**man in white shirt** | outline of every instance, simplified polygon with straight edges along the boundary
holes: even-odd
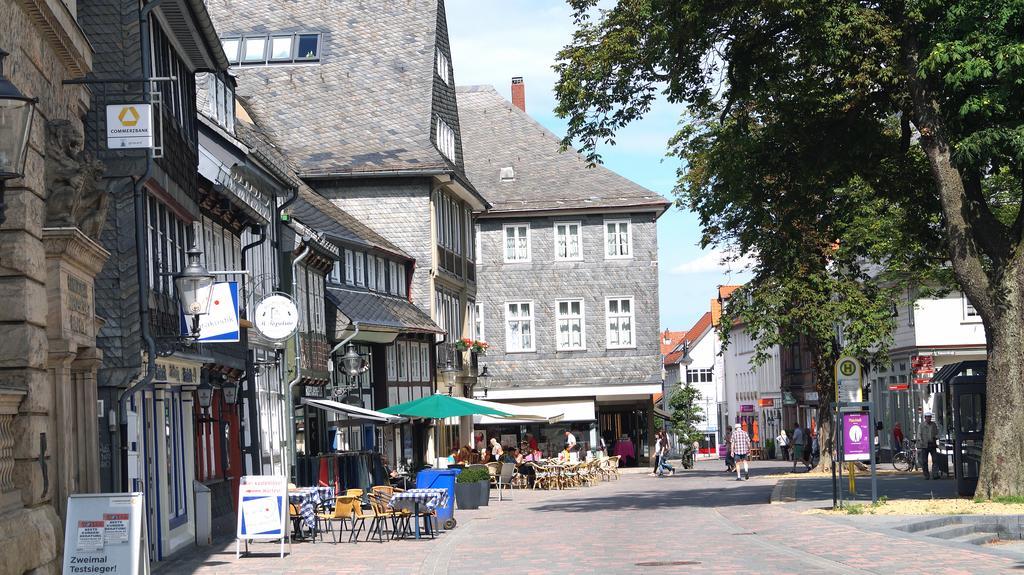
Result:
[[[924,420],[920,425],[918,429],[918,447],[921,467],[926,480],[932,478],[928,465],[928,459],[930,454],[933,464],[933,471],[936,466],[935,462],[937,458],[937,441],[939,431],[937,425],[932,419],[932,413],[924,413]]]
[[[566,442],[568,446],[570,451],[573,451],[577,443],[576,437],[568,430],[565,431]]]

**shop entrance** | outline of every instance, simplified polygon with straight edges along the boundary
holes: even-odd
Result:
[[[648,449],[648,411],[641,409],[618,408],[601,406],[599,410],[599,433],[609,447],[612,455],[620,455],[620,466],[637,466],[640,460],[649,456]]]

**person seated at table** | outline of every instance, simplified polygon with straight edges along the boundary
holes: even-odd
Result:
[[[481,453],[479,459],[479,463],[481,464],[485,464],[491,461],[490,457],[490,453],[485,448]]]
[[[506,463],[519,463],[516,458],[520,458],[519,451],[518,449],[513,447],[503,451],[503,453],[500,458],[500,460],[503,464]]]
[[[511,453],[513,461],[517,464],[521,464],[525,462],[525,457],[523,451],[517,448],[512,448]]]
[[[455,447],[452,447],[449,455],[447,459],[449,465],[455,464],[459,462],[459,449]]]
[[[559,453],[558,458],[559,463],[567,463],[570,459],[570,451],[567,443],[563,450]]]

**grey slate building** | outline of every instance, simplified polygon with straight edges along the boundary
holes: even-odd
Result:
[[[488,86],[460,87],[458,91],[467,174],[494,207],[479,219],[479,279],[476,335],[491,344],[482,362],[488,371],[486,391],[478,384],[476,396],[528,405],[545,405],[564,414],[563,423],[585,445],[599,447],[601,437],[609,447],[624,439],[632,443],[635,456],[644,457],[653,423],[652,395],[661,392],[662,367],[659,338],[657,219],[669,205],[665,199],[603,167],[588,168],[583,158],[572,152],[559,153],[559,139]],[[557,426],[540,426],[531,430],[553,455],[565,442]],[[496,424],[485,426],[489,436],[522,435],[519,426],[506,427]],[[522,88],[521,78],[513,81],[513,93]]]
[[[470,363],[450,343],[470,332],[476,301],[476,257],[472,231],[474,217],[489,206],[465,175],[461,135],[443,0],[414,0],[407,2],[367,3],[347,0],[324,5],[313,3],[272,3],[259,0],[243,0],[228,4],[216,2],[209,6],[239,86],[239,92],[270,131],[304,183],[392,242],[417,262],[409,274],[407,297],[445,331],[433,369],[451,364],[458,373],[446,372],[445,380],[472,386],[475,375]]]
[[[196,511],[191,501],[195,469],[194,388],[199,384],[203,365],[214,361],[198,347],[187,348],[173,345],[180,333],[177,301],[170,276],[185,266],[185,253],[201,218],[198,166],[198,126],[195,73],[226,71],[228,65],[202,0],[168,0],[143,11],[142,4],[110,0],[87,1],[78,6],[78,19],[95,52],[91,89],[95,96],[85,123],[85,147],[106,164],[103,183],[109,203],[100,243],[112,254],[97,277],[95,307],[103,323],[96,340],[104,359],[98,374],[99,397],[107,408],[99,427],[102,491],[145,491],[151,559],[158,560],[195,542]],[[106,140],[106,104],[150,103],[161,128],[154,149],[109,149]],[[126,411],[121,413],[118,399],[128,387]]]

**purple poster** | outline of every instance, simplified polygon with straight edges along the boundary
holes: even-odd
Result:
[[[868,413],[842,413],[842,420],[844,461],[870,461],[871,437]]]

